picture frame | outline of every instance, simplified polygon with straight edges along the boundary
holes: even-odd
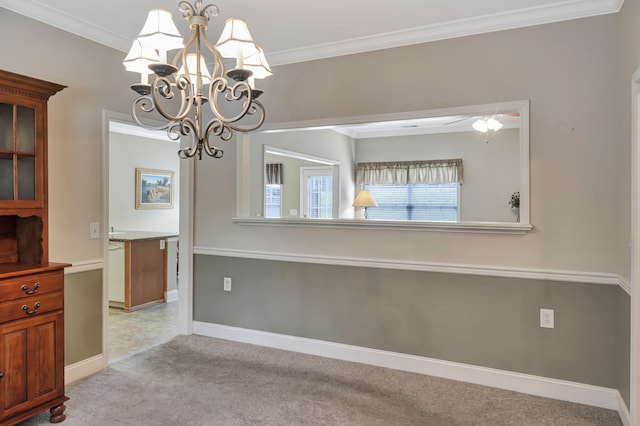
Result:
[[[135,189],[135,209],[149,209],[174,208],[174,172],[169,170],[148,169],[142,168],[136,168]]]

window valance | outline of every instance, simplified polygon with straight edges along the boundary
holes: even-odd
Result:
[[[265,165],[266,171],[266,180],[267,184],[283,184],[283,163],[269,163]]]
[[[428,184],[463,183],[463,172],[462,159],[449,159],[445,160],[434,160],[391,162],[374,162],[358,163],[356,168],[357,178],[358,185],[374,184],[378,185],[391,184]]]

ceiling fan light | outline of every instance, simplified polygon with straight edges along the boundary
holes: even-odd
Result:
[[[494,117],[490,117],[492,118],[487,119],[487,126],[489,130],[496,131],[502,128],[503,127],[503,123],[499,120]]]
[[[487,132],[489,128],[486,119],[482,118],[475,121],[472,125],[472,126],[475,130],[480,132],[485,133]]]

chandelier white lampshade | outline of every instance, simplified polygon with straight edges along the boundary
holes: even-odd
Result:
[[[262,79],[272,75],[272,72],[268,64],[262,48],[258,47],[256,52],[244,58],[244,68],[252,71],[253,73],[252,77],[256,79]]]
[[[162,9],[152,9],[149,13],[142,29],[137,38],[143,46],[159,50],[161,62],[166,62],[166,52],[184,47],[183,38],[176,26],[169,11]],[[163,53],[165,56],[163,59]]]
[[[230,18],[225,21],[225,26],[219,39],[216,45],[217,50],[223,57],[237,59],[236,68],[240,69],[244,67],[244,59],[258,53],[258,47],[255,43],[248,29],[246,22],[240,19]]]
[[[133,42],[130,50],[123,61],[126,70],[132,72],[139,73],[141,76],[141,84],[148,84],[148,75],[152,72],[149,68],[149,65],[155,63],[159,62],[159,56],[156,50],[147,47],[143,47],[138,39],[133,41]]]
[[[126,70],[144,74],[146,65],[153,73],[149,84],[135,84],[130,87],[140,95],[133,102],[131,111],[134,122],[143,127],[166,130],[170,139],[184,141],[178,153],[181,158],[202,157],[203,152],[212,157],[219,158],[223,156],[223,150],[211,144],[214,137],[224,141],[230,141],[235,132],[248,132],[258,129],[265,121],[265,108],[257,98],[263,93],[248,82],[255,76],[264,77],[272,75],[261,48],[254,42],[244,21],[236,19],[228,19],[219,41],[216,45],[209,41],[206,33],[210,19],[218,15],[218,7],[212,4],[204,5],[202,0],[195,0],[193,4],[183,0],[178,5],[181,14],[189,23],[190,35],[184,41],[172,20],[170,12],[157,8],[150,12],[140,34],[134,43],[134,48],[124,60]],[[228,72],[223,57],[237,58],[236,68]],[[167,51],[178,49],[171,61],[167,61]],[[159,59],[146,54],[146,49],[152,49]],[[244,66],[244,58],[249,58],[249,67]]]
[[[198,64],[197,55],[194,53],[188,53],[186,57],[186,68],[184,63],[178,72],[178,74],[187,74],[187,70],[190,78],[194,85],[198,76]],[[211,83],[211,76],[208,70],[205,61],[205,59],[201,54],[200,59],[200,64],[199,73],[202,80],[202,84],[206,85]]]
[[[484,117],[486,118],[479,119],[471,125],[476,130],[480,132],[485,133],[488,131],[497,131],[503,127],[503,123],[499,120],[494,117],[488,117],[490,118]]]

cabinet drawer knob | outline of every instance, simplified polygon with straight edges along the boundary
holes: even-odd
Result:
[[[29,310],[28,306],[27,305],[23,305],[21,309],[28,315],[32,315],[36,313],[40,306],[40,302],[36,302],[34,306],[33,310]]]
[[[3,378],[5,374],[2,372],[0,372],[0,379],[2,379]]]
[[[26,284],[21,287],[21,288],[27,295],[31,295],[36,294],[36,293],[40,287],[40,282],[36,282],[34,286],[33,290],[29,290],[28,286]]]

